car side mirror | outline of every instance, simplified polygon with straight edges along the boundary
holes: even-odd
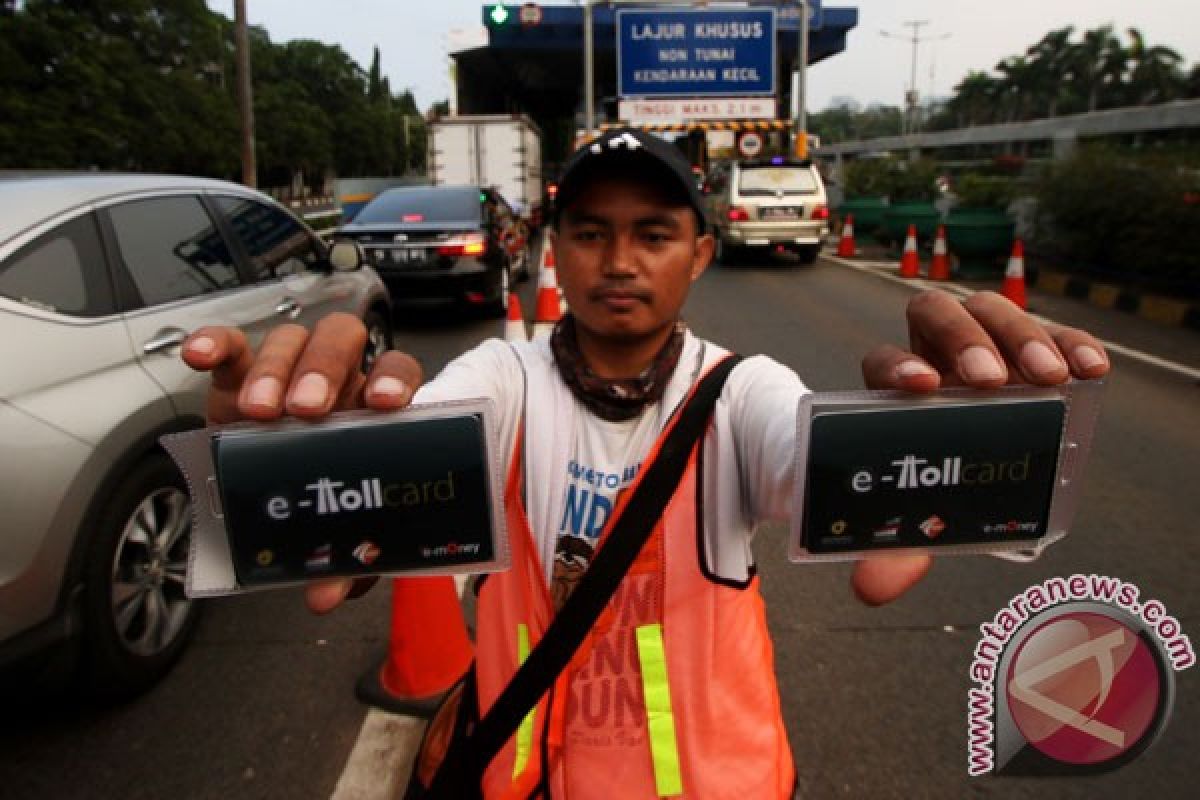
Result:
[[[334,242],[329,251],[329,263],[336,272],[348,272],[360,269],[366,261],[365,254],[358,242],[348,241]]]

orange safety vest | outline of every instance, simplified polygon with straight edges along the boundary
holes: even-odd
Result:
[[[575,658],[484,772],[484,798],[526,798],[542,789],[544,796],[571,800],[668,797],[751,800],[792,797],[795,778],[773,670],[773,653],[756,576],[743,588],[716,582],[702,574],[700,557],[702,496],[698,491],[703,445],[698,443],[660,522]],[[481,715],[486,713],[548,627],[554,611],[543,567],[523,504],[521,439],[518,434],[506,482],[505,505],[512,569],[488,576],[478,590],[476,671]],[[625,491],[601,536],[601,546],[633,490]],[[646,462],[655,458],[663,440],[661,434]]]

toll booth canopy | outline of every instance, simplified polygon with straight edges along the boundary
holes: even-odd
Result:
[[[526,113],[536,121],[545,135],[544,150],[550,162],[559,161],[571,147],[576,130],[583,127],[584,83],[584,9],[579,6],[538,6],[504,5],[501,13],[491,4],[481,7],[482,20],[488,35],[488,44],[451,53],[455,63],[457,112],[463,114]],[[617,52],[617,11],[628,7],[598,5],[592,8],[596,107],[593,113],[598,124],[618,121]],[[790,130],[787,111],[791,106],[791,76],[799,54],[798,4],[766,3],[749,7],[779,8],[776,19],[776,120],[753,120],[753,128],[765,131]],[[823,7],[819,7],[819,24],[810,29],[808,63],[813,65],[845,50],[847,33],[858,24],[858,11],[854,8]],[[656,128],[665,132],[723,129],[713,124],[674,123]],[[750,129],[751,120],[723,122],[728,130]],[[679,6],[662,6],[661,11],[683,8]]]

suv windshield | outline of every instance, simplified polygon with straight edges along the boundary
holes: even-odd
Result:
[[[803,167],[773,166],[745,168],[740,170],[738,192],[745,195],[773,195],[780,191],[786,194],[805,194],[817,192],[817,185],[811,170]]]
[[[479,223],[481,218],[480,192],[477,188],[461,187],[424,187],[388,190],[369,202],[354,219],[355,224],[427,223],[434,222]]]

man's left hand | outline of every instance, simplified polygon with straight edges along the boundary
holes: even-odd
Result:
[[[1065,383],[1069,378],[1092,379],[1103,377],[1111,368],[1101,343],[1085,331],[1059,326],[1043,326],[1006,298],[994,292],[981,292],[960,303],[944,291],[932,290],[914,296],[907,306],[910,351],[889,345],[877,347],[862,360],[864,381],[870,389],[902,389],[915,392],[926,392],[951,385],[987,389],[1010,384],[1054,385]]]
[[[907,306],[910,350],[887,344],[876,348],[863,359],[862,372],[868,389],[899,389],[920,393],[954,385],[988,389],[1017,384],[1054,386],[1072,379],[1098,379],[1109,373],[1110,365],[1101,343],[1085,331],[1061,326],[1043,326],[1007,299],[995,292],[980,292],[961,303],[941,290],[930,290],[914,296]],[[932,564],[932,558],[926,553],[912,555],[888,554],[858,561],[852,577],[852,587],[861,600],[873,606],[892,601],[922,578]]]

